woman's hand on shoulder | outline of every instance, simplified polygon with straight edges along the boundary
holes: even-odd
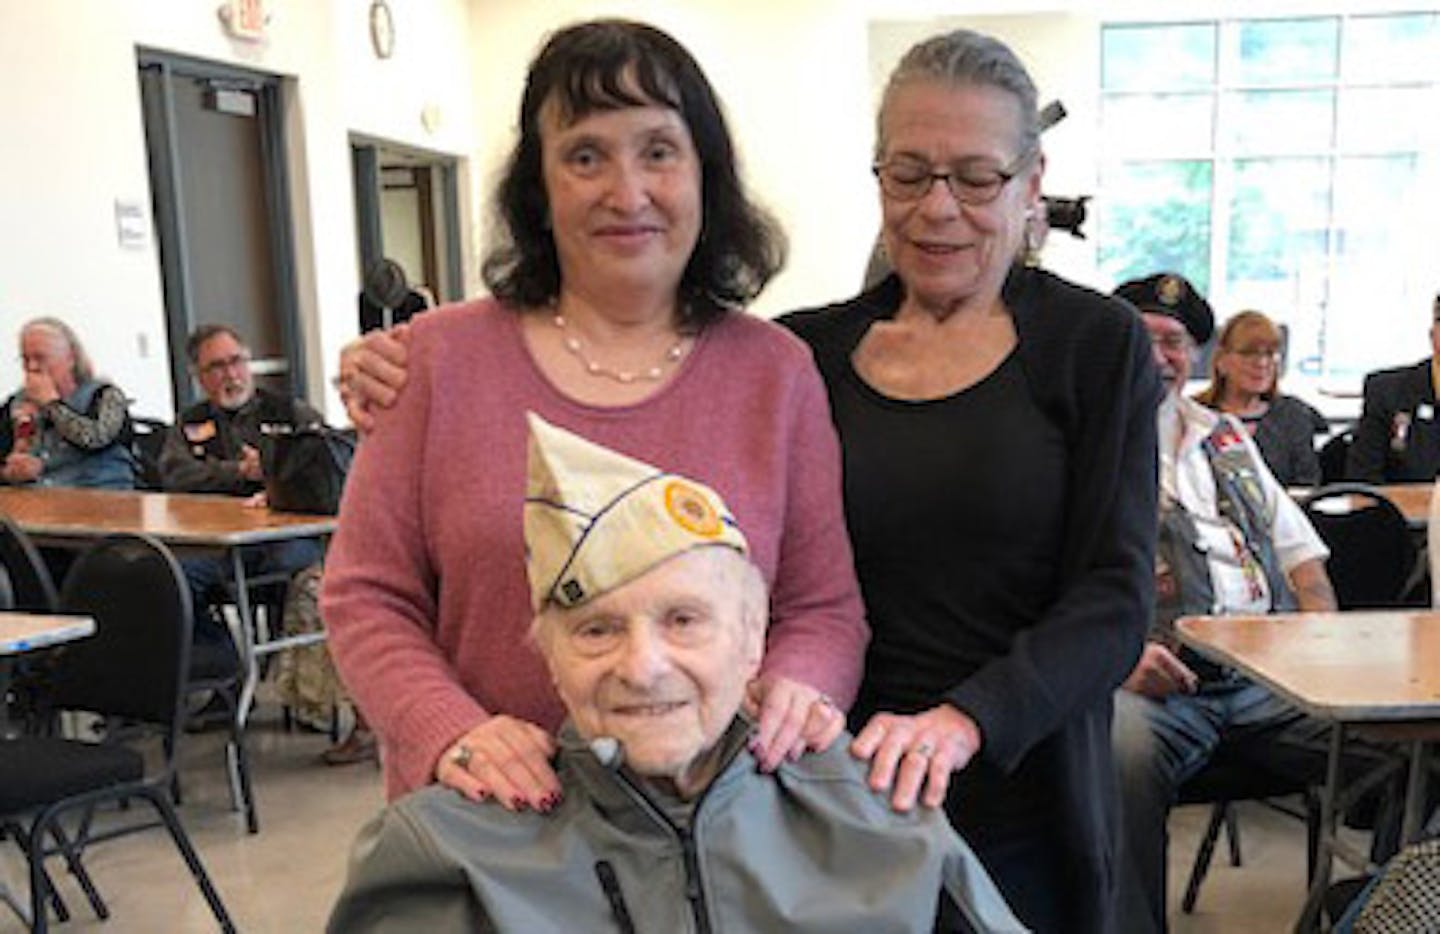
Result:
[[[558,778],[550,763],[557,749],[551,735],[533,723],[506,715],[495,715],[460,737],[442,754],[434,773],[438,782],[477,802],[491,797],[508,810],[517,811],[528,808],[545,814],[559,803],[562,793]]]
[[[877,792],[890,791],[892,807],[901,813],[911,810],[918,801],[927,807],[934,808],[943,805],[951,775],[967,766],[979,749],[982,741],[978,726],[971,717],[949,704],[942,704],[917,715],[875,714],[852,742],[850,749],[854,757],[871,762],[869,784]]]
[[[348,344],[341,350],[340,369],[335,383],[350,419],[362,434],[373,430],[377,410],[388,408],[394,404],[407,379],[410,332],[408,324],[401,324],[389,330],[373,330]]]
[[[844,729],[845,716],[824,693],[804,683],[784,676],[771,675],[758,678],[751,682],[747,692],[746,709],[758,722],[758,729],[751,745],[751,753],[755,756],[762,771],[771,772],[786,758],[794,760],[807,751],[821,751],[828,748]]]

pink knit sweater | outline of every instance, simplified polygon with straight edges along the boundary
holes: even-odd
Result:
[[[772,592],[772,618],[764,669],[810,683],[847,707],[855,695],[868,636],[842,513],[839,453],[821,380],[804,345],[770,322],[736,314],[706,329],[672,381],[643,403],[613,409],[582,405],[562,395],[545,379],[526,350],[516,315],[488,300],[443,308],[413,319],[408,387],[359,448],[326,564],[321,608],[341,675],[383,743],[387,793],[391,798],[430,782],[439,757],[454,740],[493,713],[506,713],[554,730],[565,715],[539,654],[525,639],[530,619],[522,536],[527,410],[608,447],[715,487],[737,517]]]

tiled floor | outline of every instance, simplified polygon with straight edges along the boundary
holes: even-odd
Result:
[[[262,828],[257,836],[246,835],[241,818],[230,810],[223,777],[220,735],[187,737],[184,753],[185,801],[181,816],[241,932],[282,934],[322,930],[329,906],[342,881],[347,850],[357,827],[381,805],[380,774],[371,764],[329,769],[315,760],[328,741],[317,734],[282,732],[262,716],[253,730],[252,752]],[[215,931],[209,911],[163,831],[152,831],[95,847],[85,859],[112,911],[111,921],[97,922],[72,880],[62,875],[61,887],[77,919],[56,930],[113,934]],[[1292,926],[1303,891],[1303,827],[1296,821],[1257,806],[1242,807],[1245,867],[1232,870],[1221,852],[1201,894],[1197,914],[1187,917],[1175,910],[1172,929],[1178,934],[1286,931]],[[1172,819],[1172,889],[1182,885],[1208,812],[1193,807],[1177,812]],[[27,887],[22,864],[11,842],[0,847],[0,877],[23,897]],[[17,919],[0,905],[0,932],[22,931]]]

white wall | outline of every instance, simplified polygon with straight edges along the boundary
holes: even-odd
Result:
[[[462,240],[468,294],[481,290],[476,274],[493,171],[510,143],[525,67],[547,30],[578,19],[615,14],[645,19],[671,32],[694,52],[724,100],[753,190],[780,218],[791,238],[790,264],[756,304],[763,315],[844,297],[857,290],[879,219],[869,168],[875,91],[888,63],[912,38],[963,23],[994,31],[1011,42],[1034,70],[1044,100],[1060,96],[1072,116],[1045,139],[1049,157],[1047,191],[1067,195],[1095,190],[1096,24],[1106,14],[1141,18],[1336,10],[1336,5],[1270,0],[1196,4],[1162,0],[1102,4],[981,0],[393,0],[397,38],[394,58],[378,61],[370,51],[367,0],[270,0],[269,38],[259,46],[227,39],[214,14],[220,0],[0,0],[0,125],[6,129],[0,155],[0,345],[34,314],[55,313],[76,323],[102,369],[136,397],[138,414],[168,415],[171,410],[159,268],[153,237],[139,250],[118,247],[113,214],[116,198],[150,206],[135,60],[138,45],[287,75],[293,90],[289,127],[301,311],[314,399],[324,394],[327,414],[338,419],[341,409],[321,380],[333,373],[339,348],[355,331],[356,254],[347,135],[353,132],[461,158]],[[1047,264],[1079,279],[1093,279],[1093,245],[1056,237],[1047,251]],[[0,350],[0,389],[19,381],[14,353]],[[440,118],[433,133],[422,126],[420,115],[427,107]],[[1346,10],[1379,8],[1382,0],[1343,3]]]
[[[215,14],[220,0],[0,0],[0,125],[6,129],[0,148],[0,343],[11,340],[23,320],[39,314],[57,314],[76,326],[100,369],[136,399],[135,413],[168,417],[172,412],[158,255],[153,233],[139,250],[118,246],[113,214],[115,199],[140,203],[149,214],[150,197],[136,68],[137,46],[167,51],[287,76],[294,92],[286,121],[290,137],[301,320],[309,352],[310,396],[320,398],[324,377],[332,373],[339,348],[356,330],[357,269],[348,134],[357,132],[463,158],[473,150],[477,138],[468,42],[470,12],[465,0],[391,0],[398,30],[394,58],[381,62],[369,51],[368,4],[357,0],[270,0],[268,38],[260,45],[229,39]],[[0,388],[18,384],[16,354],[0,350]],[[442,119],[434,134],[423,129],[419,115],[427,104],[437,108]],[[338,417],[338,403],[329,396],[326,411]]]

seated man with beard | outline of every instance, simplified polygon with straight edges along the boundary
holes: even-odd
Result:
[[[564,792],[539,813],[474,802],[438,784],[400,799],[361,831],[345,887],[330,919],[330,931],[549,931],[612,924],[622,931],[932,930],[943,888],[976,931],[1022,930],[977,860],[936,809],[899,814],[866,785],[865,773],[839,742],[766,775],[749,752],[753,724],[740,709],[763,652],[767,599],[761,575],[748,558],[746,539],[714,490],[592,444],[532,416],[524,526],[534,618],[531,633],[569,715],[559,737],[556,769]],[[466,766],[476,753],[460,744],[446,756]]]

